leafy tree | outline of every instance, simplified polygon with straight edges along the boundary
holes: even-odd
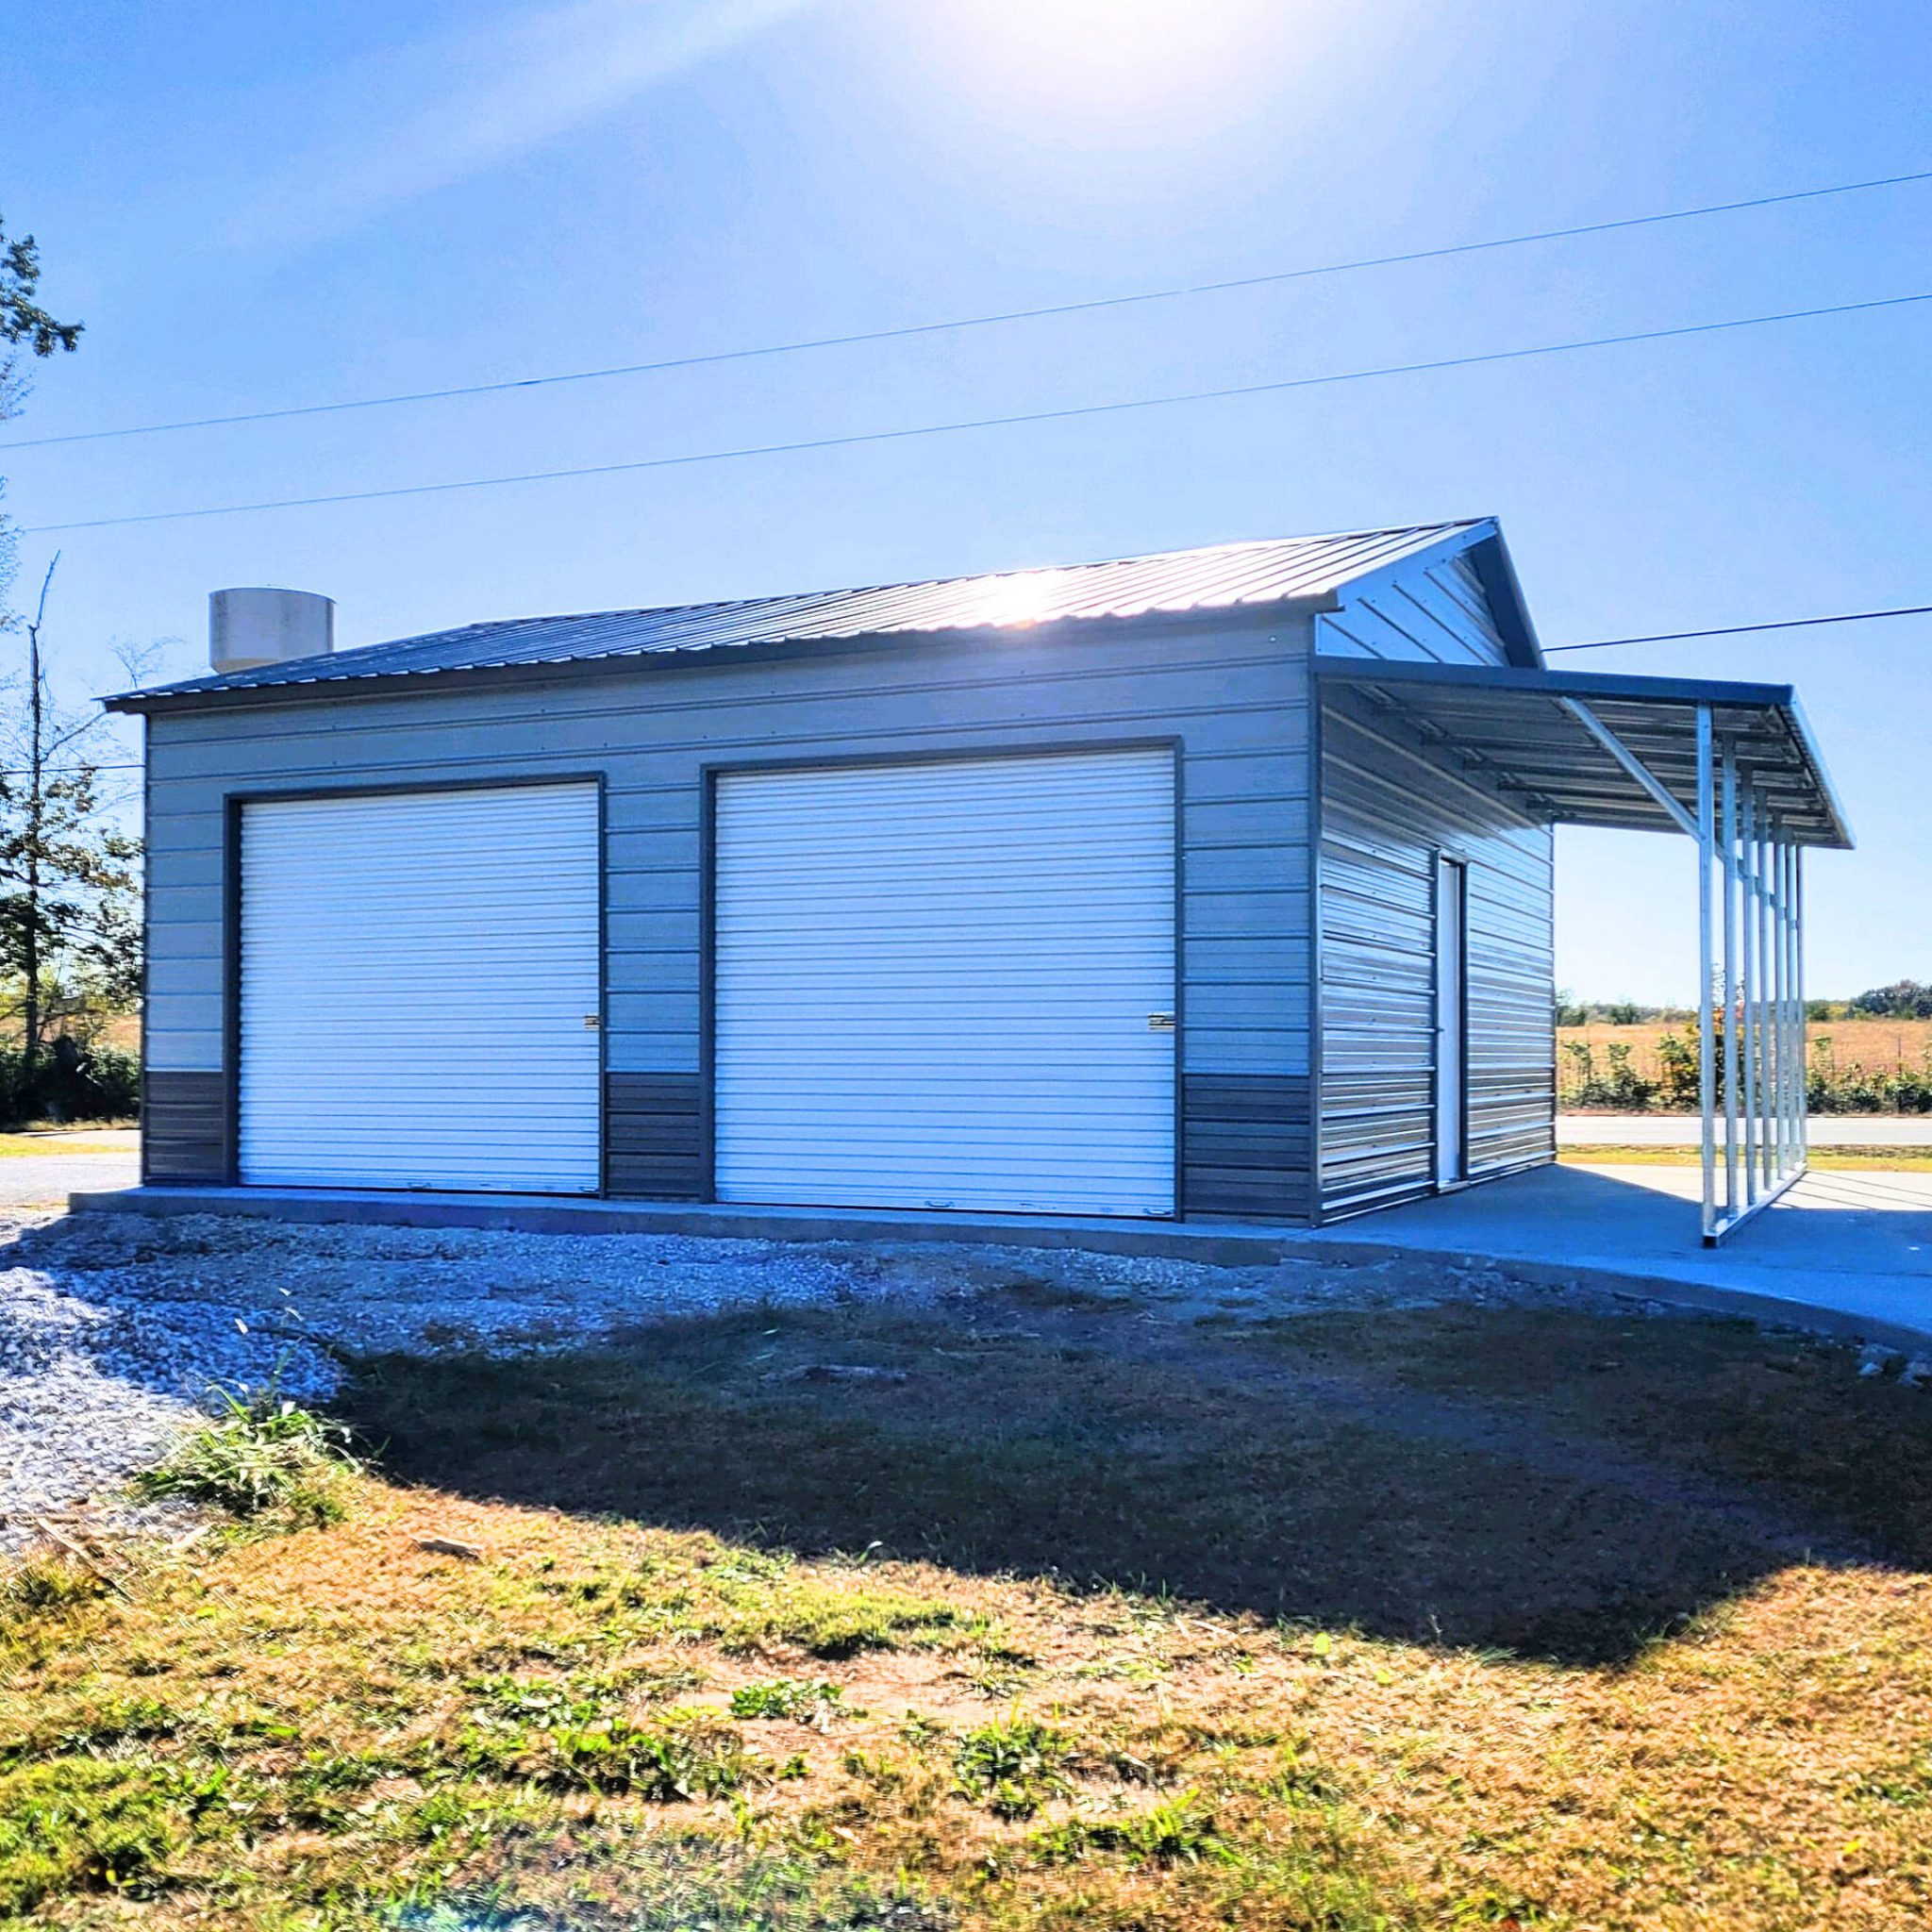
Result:
[[[36,356],[45,358],[59,350],[74,352],[84,328],[82,324],[58,322],[34,300],[42,270],[36,239],[30,235],[8,241],[0,221],[0,340],[11,344],[26,342]]]
[[[1890,985],[1862,992],[1848,1003],[1852,1014],[1864,1017],[1908,1019],[1932,1019],[1932,987],[1910,979],[1902,979]]]
[[[28,388],[12,346],[25,343],[35,357],[47,358],[58,350],[71,352],[76,348],[84,325],[58,321],[35,300],[42,270],[37,242],[31,235],[8,241],[0,222],[0,341],[8,351],[0,355],[0,424],[18,416]],[[10,523],[0,515],[0,632],[17,627],[17,621],[5,608],[4,600],[13,582],[17,542]],[[4,495],[4,480],[0,480],[0,495]]]

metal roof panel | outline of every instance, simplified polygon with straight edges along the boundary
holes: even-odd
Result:
[[[1580,702],[1623,740],[1686,810],[1695,813],[1696,710],[1711,707],[1716,726],[1799,843],[1849,848],[1854,837],[1791,686],[1495,666],[1456,665],[1317,656],[1316,674],[1325,684],[1352,688],[1401,714],[1412,726],[1484,764],[1498,786],[1533,797],[1555,821],[1641,829],[1675,830],[1672,818],[1563,706],[1565,698]]]
[[[803,644],[878,636],[1027,626],[1050,623],[1241,608],[1332,597],[1355,578],[1463,536],[1472,542],[1494,533],[1487,519],[1358,532],[1240,542],[1120,559],[966,577],[662,608],[515,619],[477,624],[224,675],[203,676],[110,699],[113,708],[142,710],[157,701],[271,689],[313,687],[360,680],[754,645]]]

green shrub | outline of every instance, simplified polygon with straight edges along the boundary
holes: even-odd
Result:
[[[276,1394],[273,1388],[249,1397],[217,1391],[217,1413],[208,1423],[184,1435],[159,1465],[134,1477],[136,1491],[150,1497],[180,1497],[214,1504],[245,1520],[275,1515],[299,1524],[339,1522],[344,1510],[346,1480],[358,1466],[349,1448],[349,1431]]]
[[[140,1063],[135,1054],[103,1044],[89,1045],[64,1036],[50,1042],[39,1057],[30,1076],[18,1046],[0,1047],[0,1126],[36,1119],[88,1121],[134,1118],[140,1108]]]
[[[1598,1072],[1592,1047],[1586,1041],[1568,1041],[1562,1050],[1570,1062],[1570,1074],[1564,1098],[1576,1107],[1614,1108],[1624,1111],[1647,1110],[1657,1096],[1658,1084],[1639,1074],[1632,1064],[1632,1049],[1627,1043],[1616,1042],[1607,1046],[1608,1072]]]

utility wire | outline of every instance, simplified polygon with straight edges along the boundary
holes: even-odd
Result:
[[[1914,607],[1903,607],[1661,634],[1655,634],[1544,647],[1544,654],[1612,648],[1662,641],[1673,641],[1757,633],[1932,614],[1932,605]]]
[[[281,508],[320,507],[675,468],[906,441],[987,429],[1107,416],[1205,402],[1245,398],[1323,386],[1500,363],[1607,347],[1699,336],[1757,326],[1920,305],[1932,300],[1932,291],[1909,294],[1344,372],[880,430],[508,475],[85,520],[22,528],[24,534],[45,534],[242,514]]]
[[[7,441],[0,449],[27,449],[376,408],[628,376],[899,340],[1189,298],[1690,220],[1932,180],[1932,169],[1740,200],[1195,284],[1182,285],[1084,300],[588,370],[223,415]]]
[[[1611,648],[1654,642],[1702,639],[1920,615],[1932,615],[1932,605],[1877,609],[1673,633],[1657,634],[1543,647],[1545,656],[1560,652]],[[94,763],[91,768],[97,771],[137,771],[142,769],[142,762],[108,762]],[[25,769],[0,768],[0,777],[28,775]]]

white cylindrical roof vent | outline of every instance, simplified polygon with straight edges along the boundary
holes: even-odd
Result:
[[[214,591],[209,597],[209,661],[215,674],[227,674],[326,654],[333,650],[334,605],[330,598],[315,593],[276,588],[238,588]]]

